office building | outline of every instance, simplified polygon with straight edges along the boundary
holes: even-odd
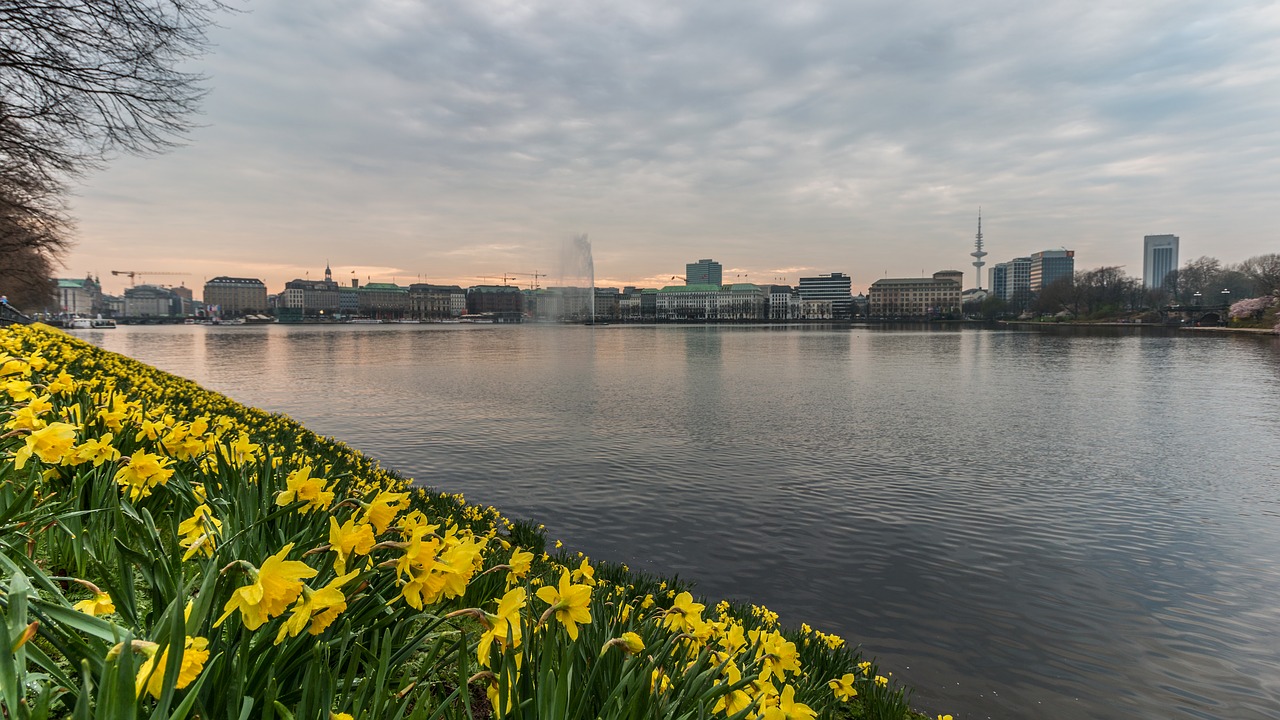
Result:
[[[685,281],[686,285],[713,285],[720,286],[722,282],[722,264],[711,259],[701,259],[696,262],[686,264],[686,272]]]
[[[264,282],[260,279],[223,276],[218,276],[206,282],[203,291],[202,301],[212,314],[222,317],[232,317],[247,314],[265,313],[268,308],[267,299],[267,290]]]
[[[993,295],[1007,302],[1025,302],[1030,296],[1030,273],[1032,261],[1030,257],[1020,257],[1007,262],[994,265],[989,272],[990,288]]]
[[[1070,279],[1074,274],[1074,250],[1059,249],[1042,251],[1032,254],[1029,277],[1029,284],[1031,293],[1038,293],[1045,287],[1064,277]]]
[[[939,271],[929,278],[887,278],[875,281],[869,289],[868,310],[870,316],[881,318],[928,318],[960,312],[963,275],[960,271]]]
[[[851,278],[843,273],[832,273],[811,277],[800,277],[797,291],[802,301],[824,300],[831,302],[833,319],[849,319],[852,314],[853,301],[851,289]]]
[[[1160,288],[1164,286],[1170,274],[1177,270],[1179,259],[1179,236],[1169,234],[1144,236],[1143,284],[1144,288]]]

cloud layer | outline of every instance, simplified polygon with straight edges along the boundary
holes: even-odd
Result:
[[[597,276],[606,282],[660,284],[696,258],[712,257],[760,282],[817,272],[848,271],[860,290],[877,278],[954,268],[967,270],[979,205],[991,262],[1054,247],[1074,248],[1081,267],[1122,264],[1139,276],[1143,233],[1181,234],[1185,259],[1206,253],[1230,261],[1280,249],[1276,235],[1280,140],[1280,9],[1272,4],[1185,2],[830,2],[589,3],[500,0],[450,3],[256,0],[215,34],[216,50],[197,64],[212,80],[204,115],[187,146],[158,159],[122,158],[86,183],[76,203],[83,238],[69,261],[71,271],[147,268],[264,275],[272,289],[307,271],[385,268],[385,279],[469,282],[510,271],[555,273],[560,244],[579,231],[592,237]]]

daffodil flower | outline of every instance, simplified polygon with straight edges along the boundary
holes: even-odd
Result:
[[[562,574],[557,588],[543,587],[538,590],[537,597],[550,606],[538,624],[542,624],[551,613],[564,625],[571,639],[576,641],[578,636],[578,624],[589,624],[591,620],[590,610],[591,586],[579,584],[571,584],[571,574],[566,568]]]
[[[250,585],[237,588],[224,607],[224,614],[213,624],[217,628],[234,610],[240,610],[245,628],[256,630],[269,619],[279,615],[301,594],[303,586],[302,580],[316,576],[317,571],[300,561],[290,561],[284,559],[293,547],[292,542],[266,560],[260,569],[250,567],[250,575],[254,582]]]

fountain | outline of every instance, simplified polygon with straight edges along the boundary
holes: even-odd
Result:
[[[569,239],[562,245],[560,263],[560,279],[561,305],[558,315],[562,321],[594,323],[595,313],[594,267],[591,246],[586,234],[579,234]]]

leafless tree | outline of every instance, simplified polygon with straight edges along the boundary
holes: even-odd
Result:
[[[225,7],[220,0],[0,0],[0,236],[0,253],[30,248],[50,263],[67,247],[70,228],[63,199],[69,179],[101,164],[115,152],[144,153],[159,152],[172,145],[187,128],[202,93],[201,76],[180,70],[182,62],[204,52],[213,16]]]
[[[1265,295],[1270,294],[1280,289],[1280,254],[1272,253],[1248,258],[1241,262],[1237,269],[1252,283],[1252,291],[1254,295]]]

